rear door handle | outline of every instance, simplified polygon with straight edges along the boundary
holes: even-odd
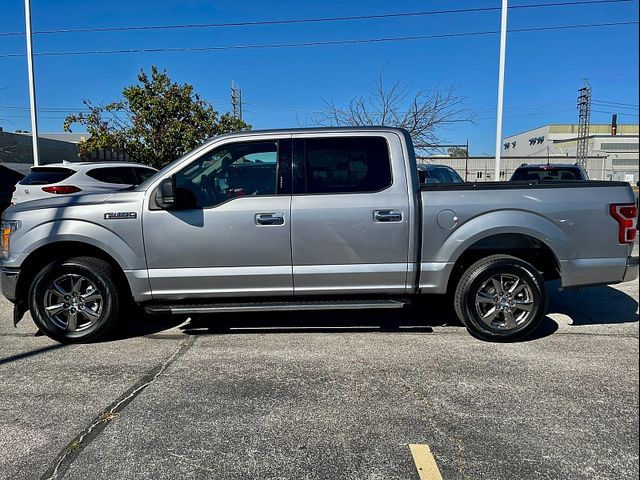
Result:
[[[255,221],[256,225],[267,226],[271,226],[284,225],[285,221],[284,218],[284,214],[280,212],[274,213],[257,213],[255,216]]]
[[[402,222],[402,210],[375,210],[373,213],[373,220],[376,222]]]

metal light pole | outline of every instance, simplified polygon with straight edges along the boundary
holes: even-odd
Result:
[[[501,23],[500,46],[499,72],[498,85],[497,116],[496,134],[495,167],[494,180],[500,180],[500,166],[502,142],[502,130],[503,108],[504,86],[505,61],[506,55],[507,14],[508,6],[508,0],[502,0]]]
[[[35,83],[33,63],[32,38],[31,21],[31,13],[30,0],[25,0],[26,43],[29,85],[31,120],[32,132],[33,156],[34,167],[39,165],[38,142],[37,117],[35,91]]]

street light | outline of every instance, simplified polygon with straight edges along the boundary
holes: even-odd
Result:
[[[37,115],[36,108],[35,87],[35,83],[33,63],[32,38],[31,21],[31,13],[30,0],[25,0],[26,41],[27,57],[29,85],[30,103],[32,134],[33,156],[34,167],[39,165],[38,144]]]
[[[501,21],[500,48],[499,70],[498,87],[497,114],[496,137],[495,160],[495,179],[500,181],[500,165],[502,142],[502,132],[503,104],[504,88],[504,75],[505,69],[506,47],[507,20],[508,0],[502,0]]]

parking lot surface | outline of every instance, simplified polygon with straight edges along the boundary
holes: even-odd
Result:
[[[224,315],[193,323],[130,317],[120,339],[88,345],[61,346],[39,335],[28,316],[15,330],[11,323],[11,304],[0,299],[0,478],[141,479],[179,478],[264,479],[419,479],[408,444],[428,444],[444,479],[613,479],[638,478],[638,281],[624,285],[554,293],[545,325],[537,337],[520,343],[498,344],[480,342],[467,334],[444,299],[430,298],[408,311],[381,311]],[[379,326],[394,315],[403,327],[391,332]]]

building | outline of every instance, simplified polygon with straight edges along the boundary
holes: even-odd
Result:
[[[595,179],[616,180],[634,182],[640,181],[639,170],[639,124],[630,124],[613,126],[608,124],[591,124],[589,131],[588,152],[589,158],[586,165],[590,178]],[[507,137],[503,140],[502,157],[506,159],[513,158],[521,158],[538,157],[529,163],[539,163],[541,158],[546,159],[548,155],[551,162],[576,162],[578,128],[578,124],[553,124],[540,127]]]
[[[39,133],[39,155],[41,164],[58,163],[63,161],[102,160],[127,160],[124,154],[107,150],[93,151],[89,158],[79,158],[79,143],[89,136],[85,133]],[[33,154],[31,133],[23,131],[5,132],[0,128],[0,163],[11,169],[24,174],[28,173],[33,163]]]

